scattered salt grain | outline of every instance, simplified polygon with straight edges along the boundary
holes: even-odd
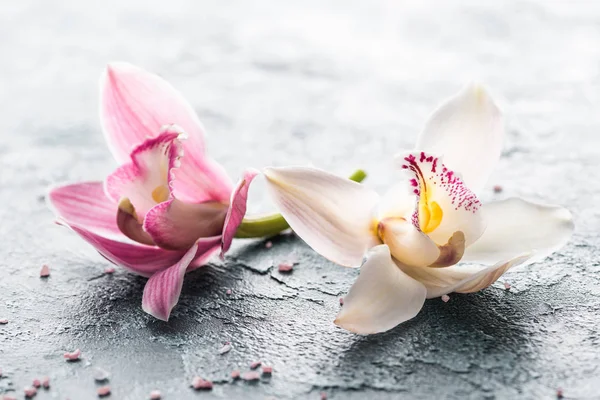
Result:
[[[441,298],[443,302],[447,302],[451,299],[450,298],[449,296],[445,294],[446,295],[442,295]]]
[[[104,397],[110,395],[111,391],[110,387],[108,386],[102,386],[97,389],[97,393],[99,397]]]
[[[17,398],[11,395],[4,395],[3,400],[17,400]]]
[[[154,390],[150,392],[150,400],[160,400],[161,398],[161,392],[157,390]]]
[[[262,363],[261,361],[255,361],[251,363],[250,367],[251,369],[255,369],[259,367]]]
[[[226,342],[224,346],[219,350],[219,354],[225,354],[229,352],[232,348],[232,344],[231,346],[230,342]]]
[[[558,399],[562,399],[564,396],[563,390],[562,388],[558,388],[556,392],[556,395]]]
[[[343,306],[344,304],[344,298],[339,298],[339,302],[340,306]]]
[[[76,350],[70,353],[69,352],[65,353],[64,354],[64,358],[68,361],[79,361],[81,354],[81,353],[80,349],[76,349]]]
[[[271,375],[273,371],[273,367],[269,366],[264,366],[263,365],[262,370],[263,375]]]
[[[37,393],[37,389],[33,387],[28,387],[24,389],[24,394],[26,398],[30,398],[35,397]]]
[[[323,400],[327,400],[327,393],[325,392],[321,392],[320,395],[320,399]]]
[[[43,377],[41,382],[42,386],[46,389],[49,389],[50,387],[50,378],[46,376],[47,377]]]
[[[499,193],[502,192],[503,188],[503,187],[499,185],[495,185],[493,188],[493,190],[495,193]]]
[[[93,376],[94,380],[98,382],[102,382],[108,380],[108,379],[110,375],[107,371],[101,368],[96,367],[93,372]]]
[[[36,388],[36,389],[41,387],[41,383],[39,379],[37,379],[37,378],[33,380],[32,386]]]
[[[44,264],[41,269],[40,272],[40,277],[45,278],[49,277],[50,275],[50,270],[48,266],[49,265]]]
[[[115,272],[115,268],[113,267],[107,267],[106,269],[105,267],[104,273],[107,274],[113,274]]]
[[[233,380],[241,378],[240,377],[240,372],[239,370],[235,370],[231,372],[231,376]]]
[[[506,290],[510,290],[511,288],[511,284],[507,282],[504,282],[505,291]]]
[[[3,325],[8,324],[9,321],[6,319],[0,319],[0,325]]]
[[[231,289],[227,289],[226,293],[227,295],[231,295],[232,294],[232,290]]]
[[[192,387],[196,390],[212,390],[213,386],[213,383],[200,377],[194,377],[192,381]]]
[[[284,263],[280,263],[278,267],[278,271],[284,273],[291,272],[293,269],[294,264],[290,262],[282,262]]]
[[[242,375],[242,379],[246,381],[252,381],[259,380],[260,378],[260,374],[256,371],[248,371]]]
[[[269,249],[272,248],[273,244],[271,241],[267,241],[265,244],[265,248]]]

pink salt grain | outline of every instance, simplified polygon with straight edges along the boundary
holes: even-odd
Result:
[[[232,294],[232,290],[231,289],[227,289],[226,293],[227,295],[231,295]]]
[[[271,241],[267,241],[265,244],[265,248],[269,249],[272,248],[273,244]]]
[[[200,377],[194,377],[192,381],[192,387],[196,390],[212,390],[213,386],[213,383]]]
[[[278,271],[284,273],[291,272],[293,269],[294,264],[290,262],[282,262],[284,263],[280,263],[278,267]]]
[[[68,361],[77,361],[80,359],[81,353],[80,349],[76,349],[76,350],[70,353],[68,352],[64,354],[64,358]]]
[[[33,387],[28,387],[24,389],[24,394],[26,398],[30,398],[35,397],[37,393],[37,389]]]
[[[4,395],[3,400],[17,400],[17,398],[13,396],[9,395]]]
[[[556,392],[556,395],[558,399],[562,399],[564,396],[563,390],[562,388],[558,388]]]
[[[113,274],[115,272],[115,268],[113,267],[107,267],[106,269],[105,267],[104,273],[107,274]]]
[[[161,398],[161,392],[157,390],[152,390],[150,394],[150,400],[160,400]]]
[[[97,389],[97,393],[99,397],[104,397],[110,395],[111,391],[110,387],[108,386],[102,386]]]
[[[41,269],[40,273],[40,277],[45,278],[50,276],[50,270],[48,266],[49,265],[44,264]]]
[[[498,193],[502,192],[503,189],[502,186],[498,185],[496,185],[493,187],[493,191],[496,193]]]
[[[233,380],[241,378],[240,377],[240,372],[239,370],[235,370],[231,372],[231,376]]]
[[[506,290],[510,290],[511,288],[511,284],[507,282],[504,282],[505,291]]]
[[[260,374],[256,371],[248,371],[242,375],[242,379],[246,381],[252,381],[259,380],[260,378]]]
[[[344,298],[339,298],[339,302],[340,306],[343,306],[344,304]]]
[[[41,383],[39,379],[34,379],[32,385],[32,386],[36,388],[40,388],[41,387]]]
[[[273,371],[273,367],[271,366],[264,366],[263,365],[262,370],[263,375],[271,375]]]
[[[451,299],[450,298],[449,296],[445,294],[445,296],[444,294],[441,298],[443,302],[447,302]]]
[[[327,393],[325,392],[321,392],[320,395],[320,399],[323,400],[327,400]]]
[[[44,388],[47,389],[50,387],[50,378],[48,377],[43,377],[41,383]]]
[[[9,321],[6,319],[0,319],[0,325],[3,325],[8,324]]]
[[[253,362],[250,366],[251,369],[255,369],[259,367],[262,363],[261,361],[257,361]]]

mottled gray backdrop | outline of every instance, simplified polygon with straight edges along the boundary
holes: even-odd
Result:
[[[3,0],[0,10],[0,317],[10,321],[0,327],[0,393],[21,392],[35,377],[50,375],[53,389],[38,395],[38,399],[95,399],[94,366],[111,372],[112,399],[146,399],[151,389],[161,389],[165,399],[241,398],[318,399],[323,390],[332,399],[553,399],[559,386],[570,399],[600,399],[600,265],[598,261],[600,214],[600,8],[592,1],[546,1],[464,2],[216,0],[120,1]],[[123,59],[163,75],[186,95],[207,127],[210,153],[237,179],[244,167],[309,163],[346,175],[359,166],[371,173],[366,184],[383,191],[394,179],[392,155],[411,146],[429,113],[443,99],[473,80],[487,83],[505,112],[508,132],[503,155],[483,200],[516,196],[569,206],[577,223],[572,242],[545,261],[505,275],[514,288],[506,292],[501,283],[474,295],[452,295],[449,303],[431,299],[415,319],[381,336],[359,337],[332,324],[339,301],[359,272],[330,264],[293,236],[278,237],[269,251],[261,241],[239,242],[223,264],[219,261],[187,276],[180,302],[167,325],[143,313],[139,305],[145,280],[118,269],[114,276],[102,275],[107,263],[71,232],[55,225],[43,199],[49,184],[102,178],[116,166],[103,142],[98,116],[98,79],[105,63]],[[256,384],[228,383],[229,372],[260,359],[274,366],[273,378]],[[196,374],[216,382],[212,393],[194,393],[187,385]],[[251,190],[251,211],[269,210],[259,181]],[[282,276],[270,266],[293,257],[300,261],[291,275]],[[83,351],[83,362],[66,364],[62,353],[78,348]],[[50,264],[52,277],[42,281],[38,275],[42,263]],[[224,341],[232,341],[234,348],[228,355],[217,354]],[[491,193],[495,183],[505,188],[501,195]]]

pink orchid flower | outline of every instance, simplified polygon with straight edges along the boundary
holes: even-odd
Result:
[[[249,184],[258,172],[249,169],[235,187],[221,166],[205,154],[204,129],[195,112],[178,91],[160,77],[126,63],[116,63],[108,66],[101,81],[101,119],[105,137],[112,153],[120,165],[104,182],[96,181],[65,185],[51,189],[48,197],[59,223],[68,226],[110,261],[135,273],[149,278],[144,290],[142,304],[143,310],[161,320],[168,320],[171,310],[178,302],[185,274],[206,264],[207,260],[221,247],[221,255],[228,250],[245,213]]]

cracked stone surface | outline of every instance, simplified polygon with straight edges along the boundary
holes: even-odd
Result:
[[[600,9],[591,2],[506,1],[495,5],[455,2],[334,1],[324,2],[151,0],[88,2],[60,0],[27,0],[3,4],[0,23],[0,185],[0,235],[0,318],[10,321],[0,327],[0,394],[22,393],[35,377],[51,376],[51,390],[39,392],[37,399],[96,399],[95,367],[109,371],[113,399],[147,399],[152,389],[160,389],[164,399],[318,399],[322,391],[332,399],[553,399],[560,386],[568,399],[600,399],[600,211],[599,147],[600,113]],[[244,167],[309,163],[345,175],[360,166],[370,173],[367,184],[383,192],[394,180],[392,154],[411,147],[428,114],[438,103],[472,79],[486,82],[506,113],[507,135],[503,155],[482,200],[515,196],[567,206],[573,212],[577,230],[568,245],[544,261],[504,275],[513,288],[506,292],[501,282],[477,294],[451,295],[449,303],[430,299],[416,318],[384,334],[360,337],[332,325],[342,297],[359,272],[326,262],[292,234],[273,238],[273,247],[265,250],[265,241],[238,241],[227,258],[187,275],[180,301],[168,324],[154,319],[140,309],[144,280],[119,268],[113,276],[102,273],[109,264],[67,229],[56,226],[43,198],[50,184],[102,178],[116,166],[103,142],[98,116],[97,80],[105,63],[114,60],[126,60],[163,75],[188,97],[207,127],[209,152],[237,179]],[[232,370],[246,371],[256,359],[274,366],[273,376],[252,384],[228,379]],[[259,180],[251,189],[250,212],[266,211],[271,208]],[[212,392],[195,392],[188,386],[196,374],[216,383]],[[275,266],[290,259],[298,262],[291,274],[280,274]],[[63,352],[82,349],[82,361],[65,363]],[[50,265],[51,277],[39,279],[41,264]],[[218,351],[229,340],[233,349],[222,356]],[[493,194],[492,185],[502,185],[502,193]]]

